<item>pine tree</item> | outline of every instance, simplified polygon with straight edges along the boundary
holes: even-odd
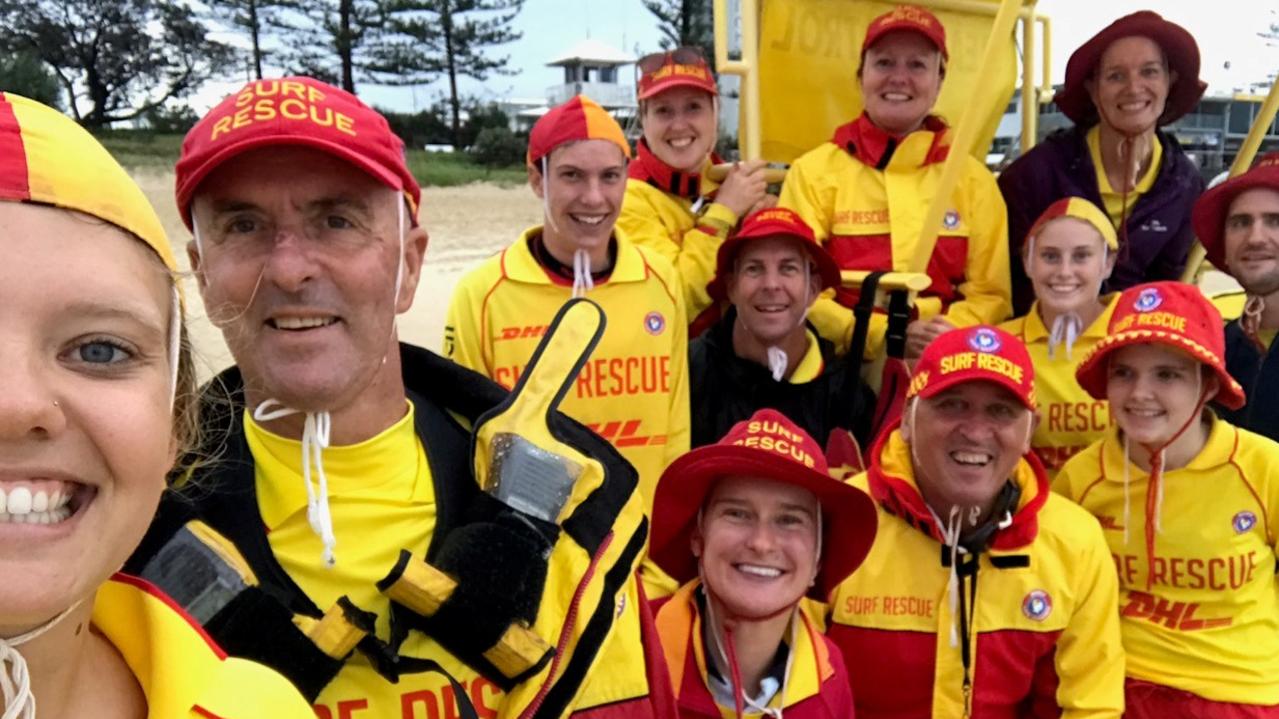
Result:
[[[661,46],[666,49],[682,46],[698,47],[708,54],[713,51],[713,25],[712,4],[710,0],[643,0],[644,5],[659,21],[659,29],[662,34]]]

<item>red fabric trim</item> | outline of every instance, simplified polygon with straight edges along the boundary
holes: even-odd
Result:
[[[968,238],[953,236],[939,236],[926,270],[933,283],[920,295],[926,297],[936,297],[942,300],[944,307],[963,298],[957,290],[958,285],[964,281],[967,268]],[[835,235],[827,240],[826,248],[841,269],[869,271],[880,270],[891,270],[893,265],[891,236],[885,234],[867,235]],[[859,294],[857,290],[839,287],[836,294],[836,300],[849,308],[855,305]]]
[[[13,107],[4,93],[0,93],[0,198],[22,201],[30,200],[29,169],[21,129],[16,117]]]
[[[701,173],[689,173],[676,170],[662,161],[651,151],[645,139],[641,138],[637,144],[636,159],[628,167],[628,177],[651,184],[661,191],[691,200],[701,196]],[[724,160],[712,151],[710,158],[711,164],[718,164]],[[711,192],[706,196],[713,197],[715,193]]]
[[[849,626],[833,623],[827,631],[828,638],[838,647],[844,659],[858,719],[869,719],[931,716],[935,673],[936,634],[932,632],[895,631]]]
[[[196,620],[188,614],[186,610],[179,605],[159,588],[142,578],[118,572],[110,579],[132,586],[145,593],[159,600],[179,616],[200,636],[220,660],[224,660],[228,657],[224,651]]]
[[[1238,428],[1231,426],[1234,433],[1234,443],[1228,460],[1238,473],[1240,479],[1253,497],[1261,511],[1263,521],[1266,528],[1267,543],[1273,545],[1275,541],[1268,514],[1268,508],[1253,485],[1248,479],[1243,467],[1236,461],[1240,437]]]
[[[1234,703],[1210,700],[1177,688],[1129,678],[1125,682],[1125,719],[1167,719],[1171,717],[1210,717],[1214,719],[1279,719],[1279,705],[1266,706]]]
[[[229,719],[214,713],[198,705],[193,705],[191,710],[195,713],[207,719]]]
[[[890,146],[894,149],[904,137],[891,135],[878,127],[870,119],[864,111],[857,119],[836,129],[831,141],[859,161],[871,167],[879,167]],[[935,133],[933,143],[925,157],[924,165],[941,163],[945,160],[949,150],[949,136],[947,124],[937,116],[930,115],[925,118],[922,129]]]

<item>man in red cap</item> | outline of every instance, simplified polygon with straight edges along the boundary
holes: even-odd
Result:
[[[635,246],[615,225],[625,192],[630,148],[618,123],[590,98],[579,96],[549,111],[531,130],[527,159],[529,183],[544,205],[544,224],[526,230],[516,242],[465,275],[456,287],[445,326],[444,354],[508,387],[515,385],[551,318],[568,298],[583,295],[605,308],[608,324],[599,346],[579,374],[579,380],[562,406],[566,413],[608,438],[637,469],[644,498],[651,503],[652,489],[665,467],[689,447],[687,363],[687,326],[680,282],[671,264],[652,250]]]
[[[858,717],[1119,717],[1123,708],[1123,655],[1116,612],[1117,578],[1099,524],[1079,507],[1051,493],[1045,469],[1029,447],[1036,422],[1033,365],[1024,344],[1006,332],[986,325],[949,331],[930,344],[916,365],[902,421],[881,434],[869,457],[869,470],[851,482],[868,491],[879,507],[879,532],[865,564],[834,593],[830,634],[847,661]]]
[[[728,299],[732,306],[718,323],[691,343],[689,364],[692,405],[692,446],[712,444],[738,422],[767,407],[778,410],[824,444],[833,431],[852,432],[859,444],[868,441],[874,398],[860,377],[860,358],[850,362],[836,357],[832,343],[818,336],[805,317],[822,290],[839,285],[839,271],[830,255],[816,243],[811,230],[795,212],[782,208],[771,208],[748,215],[741,229],[719,246],[715,278],[710,287],[711,296]]]
[[[682,584],[670,600],[658,600],[656,623],[682,718],[786,716],[795,719],[845,719],[854,713],[840,651],[820,631],[820,621],[804,597],[822,601],[863,562],[876,534],[876,511],[867,494],[830,476],[820,446],[799,427],[774,410],[764,409],[735,424],[718,442],[689,451],[669,467],[658,486],[653,513],[651,558]]]
[[[438,566],[488,537],[498,508],[484,503],[472,469],[468,424],[504,400],[505,392],[484,378],[419,348],[398,344],[395,317],[411,307],[428,238],[417,222],[420,188],[405,164],[404,148],[383,117],[354,96],[308,77],[252,81],[215,107],[187,134],[176,172],[179,213],[195,238],[187,248],[209,316],[223,332],[237,365],[213,380],[202,394],[206,444],[198,450],[196,467],[166,504],[131,566],[173,595],[232,654],[251,657],[281,670],[313,702],[320,717],[442,715],[559,717],[578,709],[612,703],[646,715],[647,682],[624,669],[637,663],[640,615],[624,607],[638,553],[615,555],[567,537],[545,553],[537,543],[507,544],[492,563],[474,562],[443,569],[452,585],[429,617],[389,593],[391,573],[421,567],[423,554]],[[628,511],[640,512],[624,462],[577,425],[564,440],[594,450],[619,501],[597,509],[593,520],[616,529],[619,547],[643,542],[643,532],[618,521]],[[500,661],[501,629],[526,620],[530,613],[555,632],[539,640],[559,649],[553,665],[533,654]],[[545,562],[546,590],[532,596],[513,591],[499,561]],[[588,669],[603,657],[622,666],[614,686],[585,687]],[[457,621],[476,609],[451,597],[503,597],[480,622]],[[583,564],[568,557],[598,556],[603,563],[580,576]]]
[[[1195,205],[1192,217],[1195,232],[1215,267],[1231,274],[1244,288],[1247,298],[1243,316],[1227,325],[1225,360],[1229,372],[1246,390],[1248,400],[1241,409],[1218,408],[1222,419],[1279,441],[1279,409],[1263,400],[1279,393],[1279,358],[1274,340],[1279,330],[1279,153],[1269,153],[1250,170],[1206,192]]]

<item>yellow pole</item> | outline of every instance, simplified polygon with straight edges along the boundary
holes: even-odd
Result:
[[[1022,68],[1022,137],[1020,153],[1028,152],[1036,143],[1037,131],[1037,121],[1039,92],[1035,80],[1034,66],[1035,56],[1035,18],[1032,5],[1030,15],[1021,17],[1021,24],[1023,37]]]
[[[1263,139],[1279,111],[1279,76],[1277,76],[1266,99],[1263,104],[1236,156],[1229,172],[1229,177],[1239,176],[1250,167]],[[1197,241],[1192,247],[1181,281],[1189,283],[1194,282],[1206,257],[1206,252],[1201,244]]]
[[[932,254],[923,257],[918,248],[930,248],[934,246],[944,212],[951,202],[951,198],[979,130],[980,114],[994,102],[994,85],[980,83],[971,101],[966,104],[949,151],[935,195],[928,209],[915,256],[908,258],[908,267],[894,267],[899,270],[924,271]],[[995,65],[997,54],[1004,51],[1019,13],[1020,0],[1002,0],[984,51],[980,70],[975,77],[987,77]]]
[[[728,0],[713,0],[712,9],[715,65],[718,73],[735,75],[741,78],[740,106],[744,114],[739,125],[738,137],[739,149],[744,159],[758,159],[762,154],[761,110],[759,102],[758,49],[758,29],[759,13],[758,0],[741,0],[739,7],[741,15],[741,59],[736,61],[729,58],[729,45]]]
[[[1049,101],[1053,90],[1052,85],[1051,62],[1052,55],[1051,32],[1051,18],[1040,14],[1035,20],[1042,25],[1043,49],[1042,54],[1043,58],[1041,88],[1042,92],[1046,94],[1049,98],[1041,98],[1041,101]]]

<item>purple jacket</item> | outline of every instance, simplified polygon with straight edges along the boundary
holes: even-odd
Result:
[[[1129,211],[1126,245],[1121,247],[1119,259],[1104,291],[1118,291],[1147,281],[1179,279],[1194,239],[1190,221],[1192,207],[1204,188],[1204,182],[1194,164],[1185,154],[1174,138],[1158,130],[1157,137],[1162,146],[1162,162],[1151,190],[1143,195]],[[1033,290],[1020,260],[1024,237],[1040,214],[1053,202],[1066,196],[1079,196],[1091,201],[1104,210],[1093,162],[1086,141],[1087,128],[1074,127],[1054,132],[1000,174],[998,183],[1007,205],[1014,309],[1014,317],[1026,314],[1033,300]]]

